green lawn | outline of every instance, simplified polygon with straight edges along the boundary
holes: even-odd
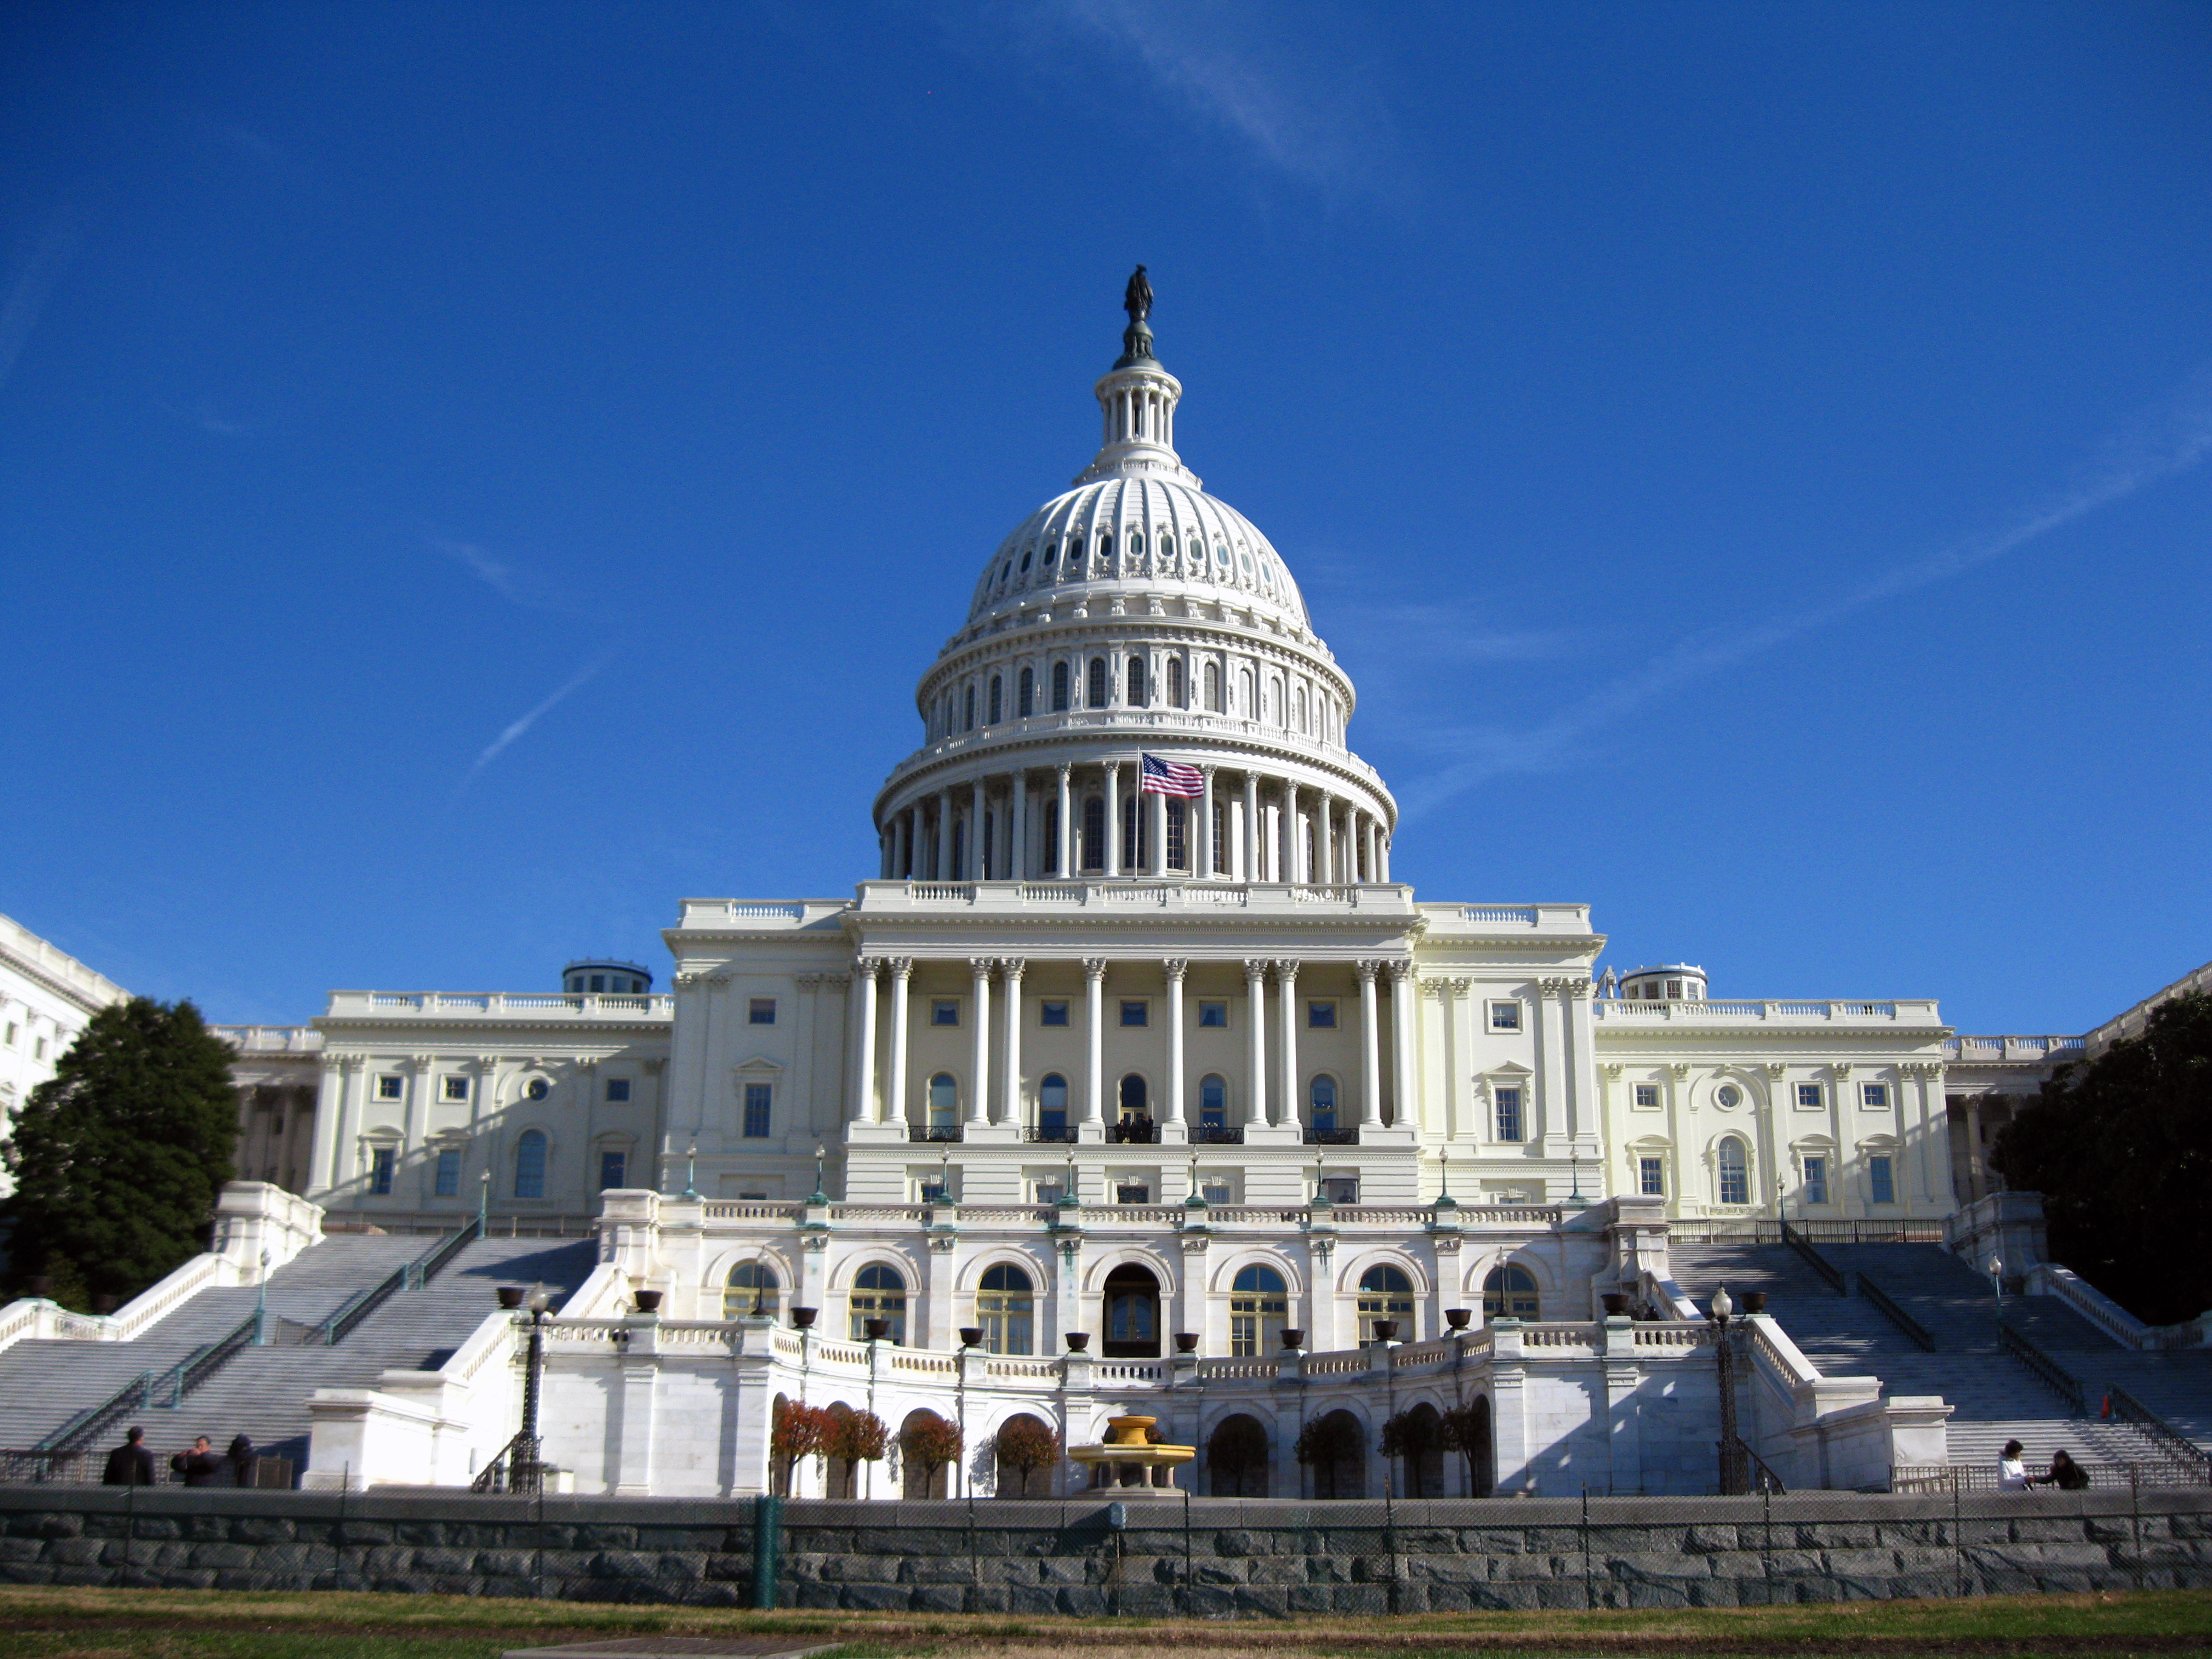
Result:
[[[1331,1656],[1433,1659],[1456,1654],[1729,1655],[2154,1654],[2212,1649],[2212,1592],[2159,1592],[1798,1606],[1766,1609],[1419,1615],[1385,1620],[1322,1617],[1295,1621],[1084,1620],[993,1616],[752,1613],[371,1594],[264,1594],[0,1587],[0,1653],[22,1659],[488,1659],[512,1648],[639,1634],[787,1636],[793,1646],[838,1639],[849,1644],[840,1659],[940,1656],[953,1659],[1159,1659],[1166,1649],[1226,1659],[1325,1659]]]

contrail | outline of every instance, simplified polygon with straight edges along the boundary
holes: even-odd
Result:
[[[55,214],[0,307],[0,385],[5,382],[36,324],[51,294],[78,249],[80,240],[69,210]]]
[[[2212,447],[2212,365],[2198,369],[2160,412],[2132,422],[2064,491],[2019,514],[2002,527],[1963,539],[1929,557],[1902,566],[1823,605],[1722,633],[1712,629],[1688,636],[1636,672],[1603,686],[1549,721],[1522,732],[1468,732],[1460,736],[1461,746],[1487,750],[1417,782],[1401,799],[1403,816],[1415,817],[1468,788],[1504,773],[1542,769],[1578,738],[1642,707],[1648,697],[1727,667],[1873,605],[1944,580],[1991,561],[2092,512],[2196,465]]]
[[[460,784],[463,788],[480,772],[544,716],[602,671],[611,652],[602,654],[556,690],[504,729],[478,757]]]

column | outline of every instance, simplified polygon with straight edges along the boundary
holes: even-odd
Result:
[[[854,1097],[851,1103],[850,1121],[857,1125],[872,1121],[875,1103],[875,1060],[877,1009],[877,982],[880,963],[875,958],[860,957],[854,963],[853,983],[857,1010],[857,1063],[854,1067]]]
[[[1017,881],[1026,880],[1031,872],[1028,846],[1028,793],[1025,769],[1017,769],[1012,773],[1008,803],[1006,841],[1007,854],[1003,877]]]
[[[879,878],[888,879],[891,877],[896,859],[896,820],[881,827],[879,833]]]
[[[1336,880],[1334,839],[1333,799],[1324,791],[1316,800],[1314,838],[1316,868],[1316,879],[1322,885],[1333,885]]]
[[[1104,1098],[1103,1044],[1103,982],[1107,965],[1104,958],[1083,958],[1086,983],[1085,1006],[1087,1061],[1084,1123],[1103,1127]]]
[[[1188,960],[1170,957],[1164,962],[1169,1040],[1165,1121],[1180,1126],[1185,1122],[1184,1034],[1184,994]]]
[[[1070,784],[1072,767],[1063,763],[1056,767],[1057,811],[1055,828],[1055,874],[1062,879],[1073,878],[1077,873],[1072,859],[1073,832]]]
[[[1378,829],[1377,835],[1380,880],[1384,883],[1390,882],[1389,840],[1386,834]]]
[[[971,1079],[967,1122],[974,1127],[988,1123],[990,988],[993,959],[986,957],[969,957],[974,1018],[971,1053]]]
[[[1364,815],[1361,807],[1348,801],[1346,806],[1343,850],[1344,870],[1342,878],[1346,884],[1358,884],[1363,879],[1361,825]]]
[[[985,780],[978,776],[972,784],[969,823],[967,838],[968,866],[966,875],[969,880],[988,879],[989,875],[986,830],[987,807]]]
[[[1259,803],[1257,775],[1249,771],[1244,775],[1243,796],[1243,818],[1239,842],[1239,880],[1249,884],[1265,880],[1259,854]]]
[[[1413,964],[1410,960],[1390,960],[1388,964],[1393,1006],[1393,1088],[1395,1122],[1399,1125],[1419,1124],[1419,1117],[1415,1094],[1413,1054],[1414,1037]]]
[[[1285,957],[1275,961],[1281,1024],[1280,1036],[1279,1099],[1281,1106],[1277,1123],[1294,1125],[1302,1122],[1298,1097],[1297,993],[1297,960]]]
[[[1247,987],[1248,1073],[1246,1120],[1249,1126],[1264,1126],[1267,1121],[1266,1085],[1265,1037],[1265,960],[1247,958],[1244,963]]]
[[[1362,1025],[1362,1083],[1361,1121],[1364,1127],[1382,1127],[1378,1026],[1376,977],[1382,964],[1379,960],[1360,960],[1355,964],[1360,988]]]
[[[952,817],[950,787],[939,790],[937,797],[936,834],[932,851],[930,879],[937,883],[949,879]]]
[[[1984,1169],[1982,1130],[1978,1095],[1970,1095],[1966,1097],[1965,1109],[1968,1157],[1967,1164],[1969,1186],[1968,1200],[1974,1203],[1987,1195],[1987,1184]]]
[[[1104,874],[1109,878],[1121,874],[1123,858],[1121,846],[1121,817],[1119,796],[1120,782],[1119,763],[1109,762],[1103,767],[1103,798],[1105,824]]]
[[[1283,783],[1279,854],[1280,865],[1279,880],[1286,884],[1298,884],[1304,877],[1299,861],[1299,828],[1297,802],[1297,788],[1294,782],[1285,779]]]
[[[893,820],[891,860],[888,876],[892,878],[902,878],[908,874],[910,867],[908,861],[909,854],[910,810],[899,811]]]
[[[906,1119],[909,985],[913,958],[902,957],[888,959],[891,977],[891,1024],[884,1103],[884,1121],[903,1124]]]
[[[1169,799],[1165,794],[1154,793],[1145,802],[1152,820],[1151,834],[1152,873],[1155,878],[1164,878],[1168,872],[1167,815]]]
[[[1202,766],[1202,792],[1200,799],[1198,834],[1191,850],[1194,877],[1202,879],[1210,879],[1216,874],[1214,833],[1214,787],[1215,766]]]
[[[1005,1002],[1001,1095],[998,1122],[1016,1125],[1023,1121],[1021,1084],[1022,983],[1025,965],[1024,957],[1001,958],[999,963]]]

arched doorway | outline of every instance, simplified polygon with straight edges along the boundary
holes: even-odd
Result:
[[[932,1463],[935,1454],[949,1449],[943,1443],[933,1446],[924,1436],[936,1436],[949,1443],[951,1425],[935,1413],[917,1408],[902,1421],[898,1436],[901,1462],[902,1498],[908,1500],[941,1499],[949,1496],[953,1456]]]
[[[1442,1417],[1434,1406],[1424,1401],[1408,1413],[1414,1427],[1412,1452],[1403,1459],[1406,1493],[1408,1498],[1437,1498],[1444,1496],[1444,1452],[1442,1442]]]
[[[1485,1323],[1504,1317],[1532,1322],[1540,1318],[1540,1305],[1536,1281],[1526,1268],[1507,1263],[1492,1270],[1486,1279],[1483,1290]]]
[[[1356,1416],[1340,1408],[1309,1423],[1301,1433],[1298,1450],[1301,1462],[1309,1468],[1315,1497],[1324,1499],[1359,1498],[1365,1495],[1365,1431]]]
[[[826,1498],[851,1499],[858,1497],[857,1463],[828,1455],[824,1460]],[[826,1409],[833,1425],[832,1436],[833,1444],[838,1429],[854,1416],[853,1409],[844,1401],[835,1401]]]
[[[1468,1409],[1470,1419],[1468,1446],[1462,1452],[1468,1462],[1470,1495],[1478,1498],[1491,1497],[1495,1486],[1495,1462],[1492,1407],[1488,1396],[1479,1396]]]
[[[1240,1413],[1223,1419],[1207,1440],[1206,1451],[1210,1493],[1215,1497],[1267,1498],[1271,1443],[1265,1427],[1253,1416]]]
[[[1109,1271],[1103,1289],[1103,1358],[1158,1358],[1160,1352],[1158,1331],[1159,1287],[1158,1279],[1148,1268],[1127,1262]]]
[[[1014,1416],[1002,1425],[994,1440],[995,1491],[1000,1498],[1015,1498],[1050,1496],[1053,1475],[1060,1458],[1058,1439],[1051,1427],[1036,1416],[1026,1413]]]

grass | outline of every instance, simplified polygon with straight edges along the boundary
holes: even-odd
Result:
[[[2174,1591],[1805,1605],[1767,1608],[1412,1615],[1387,1620],[1324,1616],[1293,1621],[1200,1621],[708,1610],[337,1592],[303,1594],[0,1587],[0,1651],[12,1659],[489,1659],[514,1648],[640,1634],[787,1638],[791,1646],[842,1640],[841,1659],[1155,1659],[1170,1649],[1218,1659],[1438,1659],[1455,1655],[1857,1655],[1906,1656],[2008,1653],[2154,1654],[2212,1649],[2212,1592]]]

